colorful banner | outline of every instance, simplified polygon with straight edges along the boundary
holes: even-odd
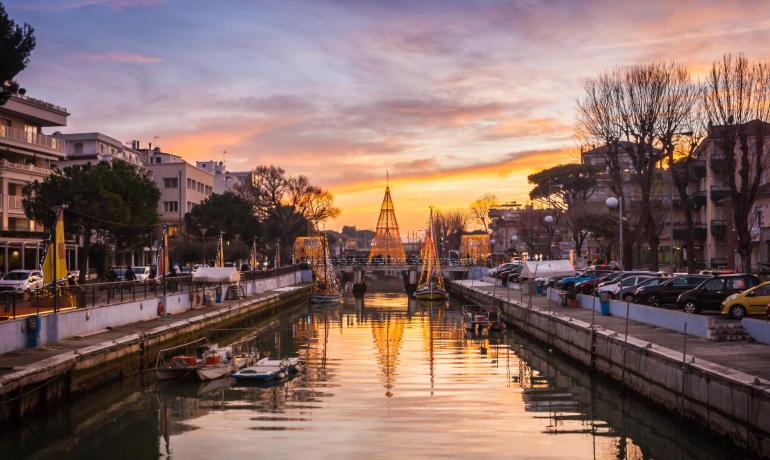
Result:
[[[56,219],[50,236],[42,266],[43,275],[45,284],[50,284],[58,280],[67,279],[66,252],[66,246],[64,236],[64,227],[63,216],[64,208],[60,207],[56,209]]]

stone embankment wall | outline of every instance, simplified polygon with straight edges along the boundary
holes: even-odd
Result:
[[[648,342],[629,337],[626,345],[623,334],[600,328],[592,328],[591,324],[544,310],[529,308],[457,283],[449,283],[450,291],[475,303],[494,305],[502,307],[507,322],[518,329],[590,368],[607,376],[640,395],[714,432],[727,437],[743,448],[770,457],[770,382],[712,363]]]

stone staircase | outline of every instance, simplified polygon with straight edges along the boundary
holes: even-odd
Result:
[[[742,323],[743,322],[737,321],[726,320],[719,318],[710,323],[708,330],[708,334],[707,339],[715,341],[744,341],[748,339],[748,336],[744,330]]]

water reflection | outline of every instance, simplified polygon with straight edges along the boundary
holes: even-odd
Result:
[[[710,438],[682,428],[677,421],[636,400],[623,398],[613,385],[596,380],[579,368],[512,332],[483,334],[465,332],[459,304],[423,304],[410,301],[401,293],[375,293],[360,301],[349,299],[341,306],[312,307],[300,306],[260,327],[232,333],[232,337],[257,336],[251,347],[265,354],[301,356],[306,369],[292,380],[271,385],[238,384],[225,380],[196,384],[139,380],[111,387],[46,416],[31,420],[24,429],[12,430],[0,439],[0,452],[10,452],[9,458],[88,458],[97,452],[120,458],[195,458],[261,456],[272,458],[314,457],[318,458],[469,457],[636,459],[723,459],[729,452]]]

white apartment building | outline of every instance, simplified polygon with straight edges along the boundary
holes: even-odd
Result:
[[[196,166],[201,169],[210,173],[213,177],[213,192],[219,194],[227,192],[237,193],[237,187],[240,183],[240,180],[234,174],[227,171],[224,162],[208,161],[197,161]]]
[[[43,226],[36,222],[27,218],[24,212],[22,202],[22,187],[36,180],[42,180],[52,173],[55,162],[62,160],[65,155],[65,142],[55,137],[43,133],[43,128],[66,126],[69,113],[63,108],[44,101],[19,94],[11,97],[4,105],[0,106],[0,269],[5,271],[18,268],[38,268],[45,235]],[[76,248],[68,245],[68,256],[71,268],[76,268]]]
[[[138,149],[138,141],[133,141],[133,146],[129,147],[109,136],[97,132],[86,133],[55,134],[55,137],[64,141],[66,155],[65,159],[56,162],[56,166],[61,169],[72,165],[95,164],[101,162],[112,162],[116,160],[121,160],[133,165],[143,172],[148,172],[142,161],[142,157]]]
[[[152,149],[145,149],[141,151],[145,165],[152,173],[153,179],[161,193],[158,211],[161,222],[169,225],[169,236],[174,236],[183,228],[184,215],[191,210],[193,206],[200,203],[214,192],[214,176],[206,171],[188,163],[178,155],[162,152],[159,147]]]

